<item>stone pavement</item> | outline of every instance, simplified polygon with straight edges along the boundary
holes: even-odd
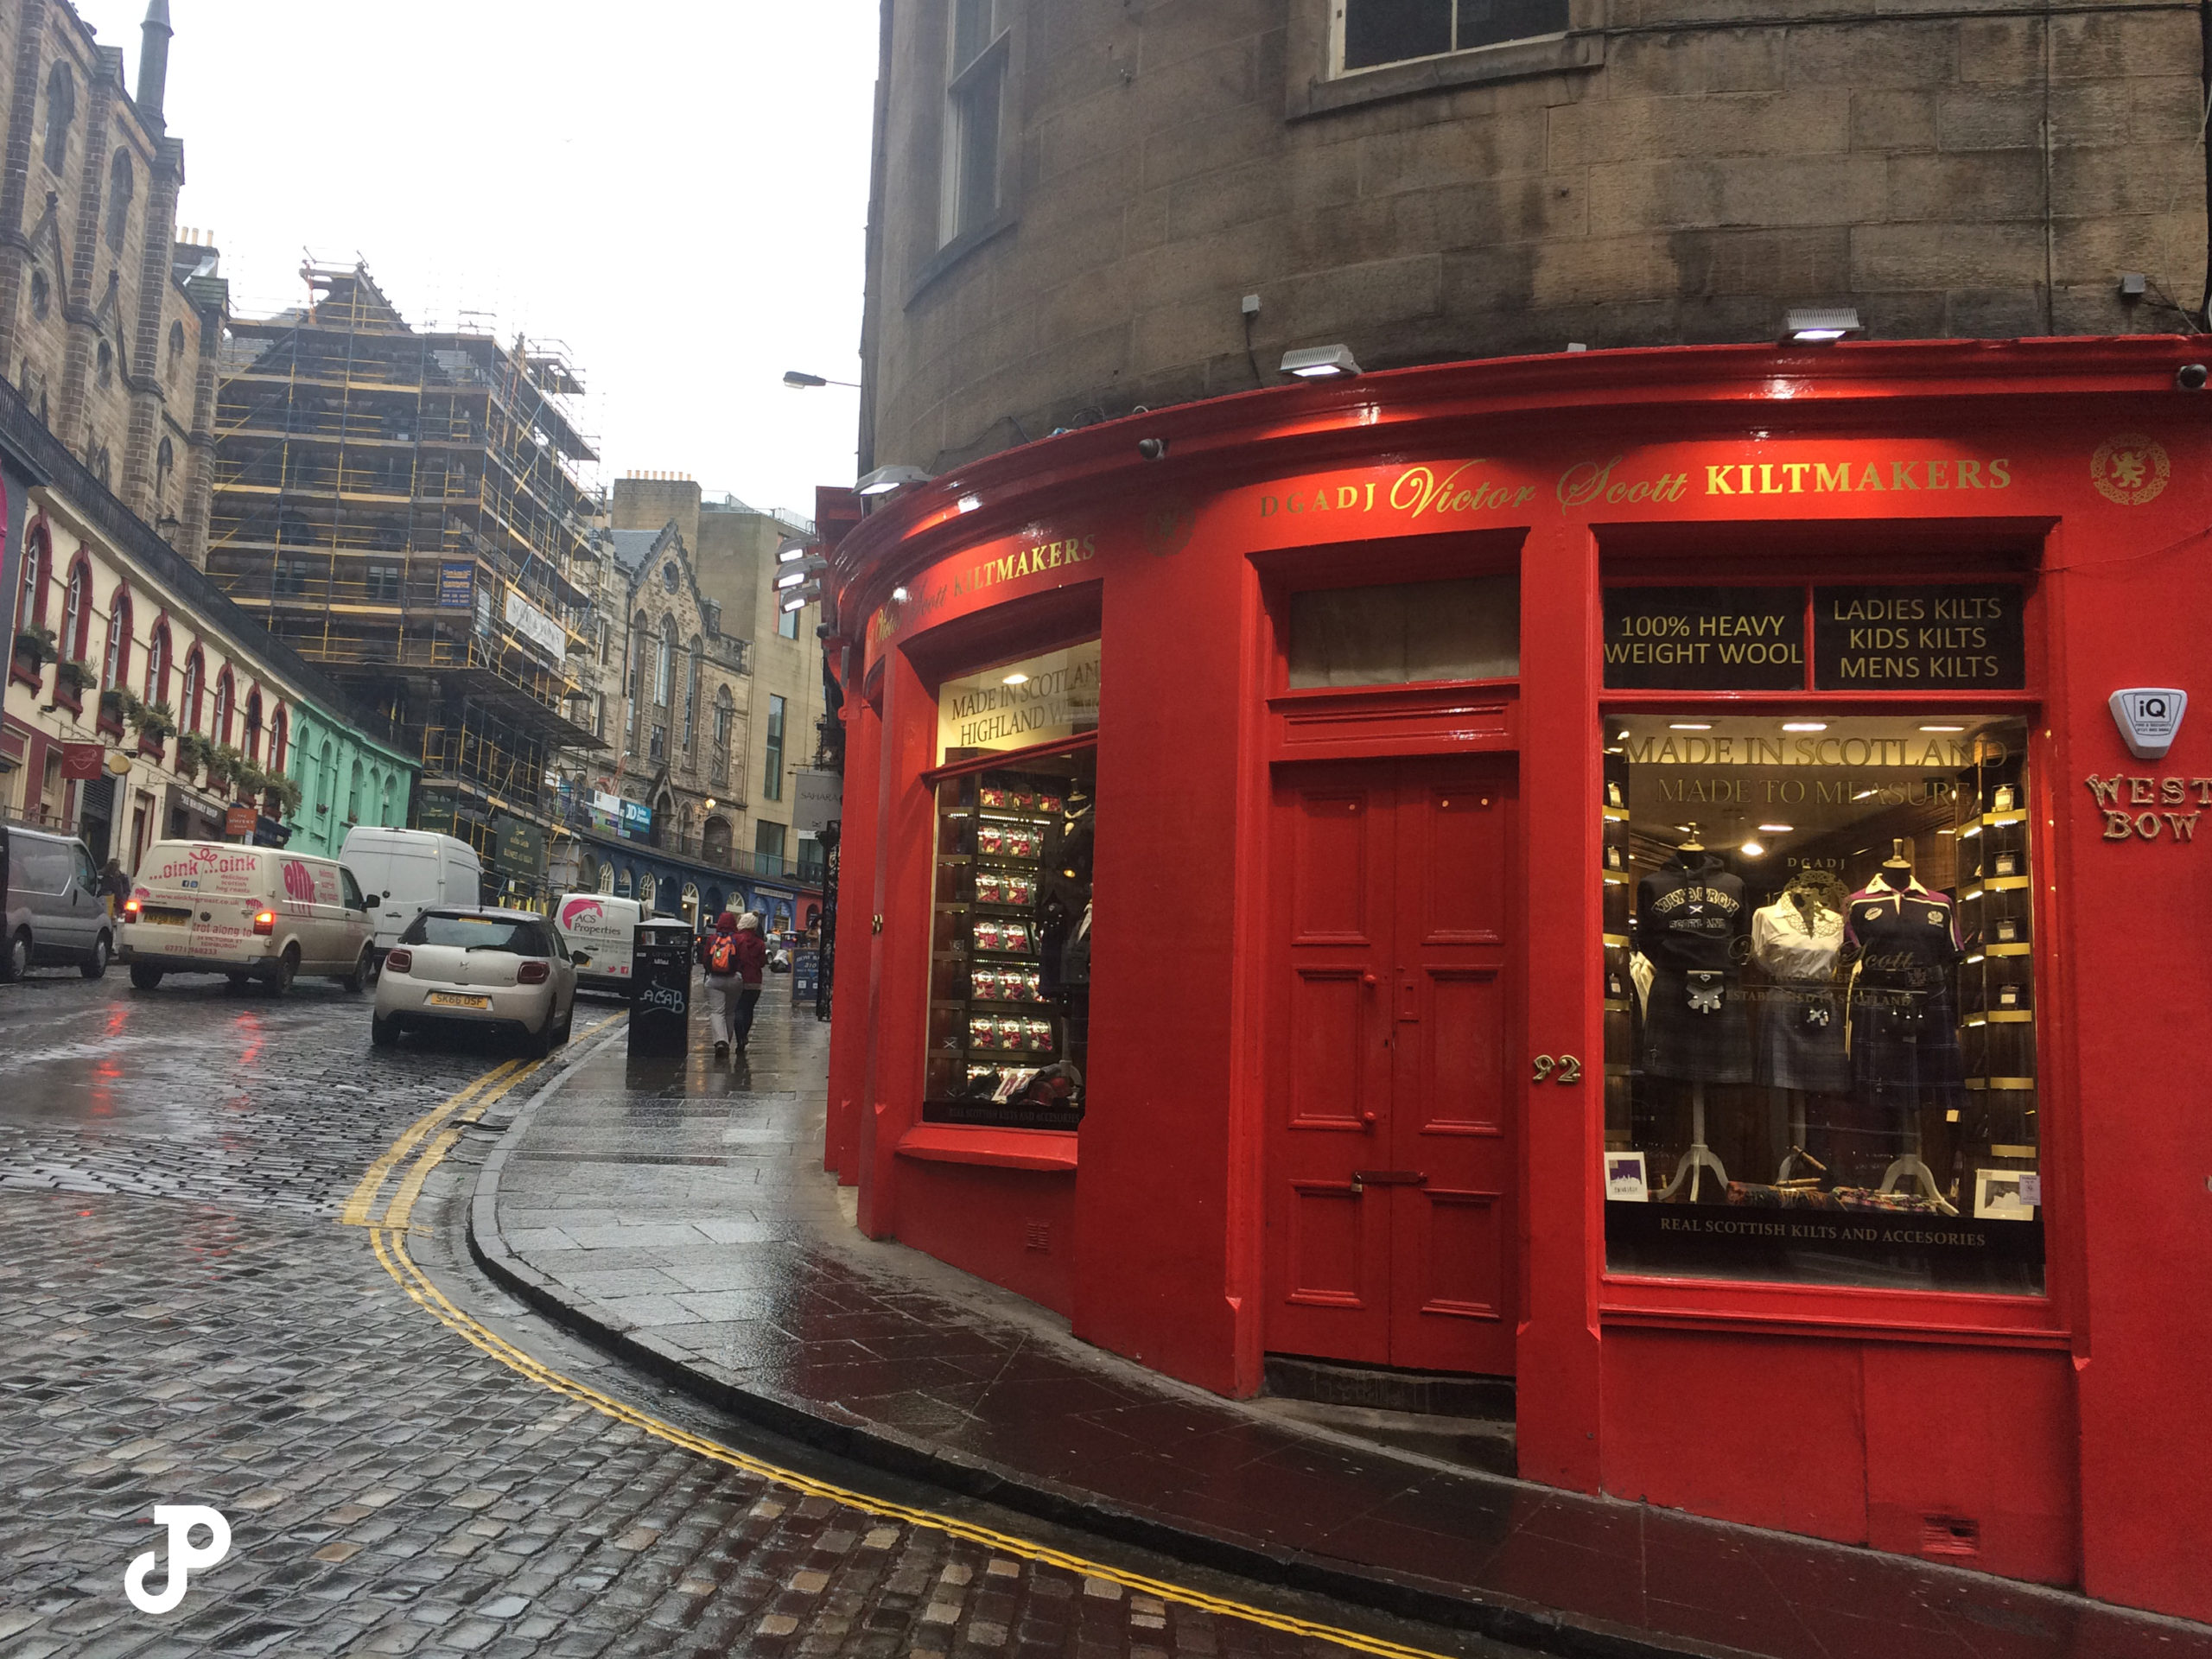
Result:
[[[666,1389],[514,1304],[469,1265],[458,1217],[494,1137],[470,1126],[424,1177],[405,1243],[425,1275],[494,1337],[640,1415],[626,1421],[472,1345],[381,1262],[367,1229],[340,1223],[349,1192],[395,1136],[508,1057],[463,1041],[371,1049],[365,999],[308,984],[281,1000],[173,980],[152,995],[67,973],[0,987],[0,1655],[3,1659],[192,1659],[192,1656],[407,1655],[510,1659],[741,1653],[772,1659],[1318,1659],[1333,1645],[1294,1622],[1344,1626],[1347,1610],[1273,1593],[1267,1622],[1135,1587],[1169,1571],[1199,1598],[1249,1601],[1250,1587],[1087,1541],[784,1441]],[[232,1548],[169,1615],[142,1615],[124,1598],[125,1566],[158,1541],[151,1510],[164,1503],[212,1503],[230,1519]],[[858,1506],[702,1452],[698,1441],[740,1450],[870,1500]],[[1362,1614],[1361,1631],[1473,1658],[1497,1649]],[[955,1516],[963,1533],[885,1505]],[[519,1077],[517,1102],[543,1084],[542,1067]],[[580,1008],[579,1032],[612,1009]]]
[[[1330,1436],[1169,1381],[1075,1340],[1056,1316],[902,1247],[862,1239],[820,1161],[826,1030],[774,988],[763,1001],[748,1063],[719,1066],[699,1040],[687,1063],[631,1064],[615,1044],[578,1065],[563,1088],[523,1111],[486,1165],[470,1211],[470,1248],[492,1274],[552,1318],[699,1397],[835,1451],[1183,1557],[1564,1653],[1741,1653],[1798,1659],[2131,1659],[2135,1656],[2212,1656],[2212,1629],[2133,1615],[2086,1599],[1883,1554],[1489,1477]]]

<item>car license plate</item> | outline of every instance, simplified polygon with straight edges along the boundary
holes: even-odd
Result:
[[[147,923],[171,926],[184,926],[190,922],[192,912],[188,908],[168,907],[149,907],[143,909],[140,918]]]
[[[489,1010],[493,1005],[490,996],[441,992],[432,992],[428,1000],[434,1006],[463,1007],[479,1010]]]

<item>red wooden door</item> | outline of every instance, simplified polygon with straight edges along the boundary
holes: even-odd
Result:
[[[1514,1169],[1506,1035],[1515,1014],[1510,971],[1515,775],[1510,757],[1376,761],[1300,770],[1278,779],[1272,877],[1278,942],[1268,1010],[1268,1348],[1375,1364],[1509,1374],[1514,1363]]]

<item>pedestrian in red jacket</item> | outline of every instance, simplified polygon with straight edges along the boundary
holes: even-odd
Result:
[[[735,914],[726,912],[720,916],[704,949],[707,993],[716,1058],[726,1056],[734,1046],[741,1052],[747,1045],[767,953],[757,915],[750,912]]]

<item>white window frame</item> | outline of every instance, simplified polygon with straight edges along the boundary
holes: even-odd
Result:
[[[1010,0],[981,0],[992,12],[985,31],[990,38],[964,65],[952,61],[957,48],[955,16],[962,0],[946,0],[946,61],[938,245],[943,249],[986,231],[999,218],[1006,202],[1005,137],[1010,31],[1005,14],[1011,10]],[[971,130],[971,111],[988,89],[995,100],[995,118],[987,136],[993,196],[988,207],[976,211],[963,199],[963,187],[969,172],[967,163],[978,135]]]
[[[1567,30],[1352,70],[1343,68],[1344,10],[1348,0],[1291,0],[1289,36],[1285,58],[1285,114],[1294,122],[1403,96],[1446,92],[1459,86],[1601,68],[1605,61],[1605,0],[1567,0]]]

